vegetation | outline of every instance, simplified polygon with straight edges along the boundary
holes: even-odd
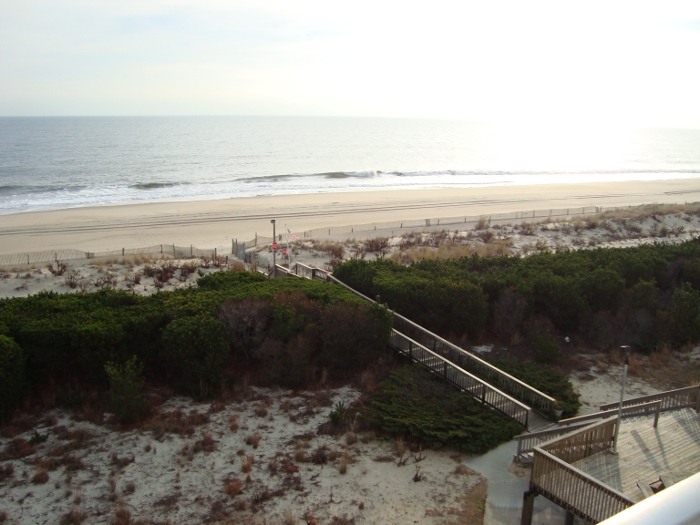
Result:
[[[390,378],[382,383],[367,412],[371,421],[383,430],[402,436],[409,436],[434,447],[445,445],[453,447],[467,454],[481,454],[522,432],[523,428],[511,419],[493,410],[485,410],[480,403],[467,394],[458,391],[420,366],[414,365],[405,367],[391,374]]]
[[[574,391],[572,385],[562,373],[548,366],[544,366],[531,362],[525,362],[514,360],[499,359],[492,361],[494,365],[509,374],[523,381],[541,391],[555,398],[564,411],[562,417],[573,417],[580,407],[579,394]]]
[[[402,266],[386,260],[370,262],[354,260],[341,263],[334,273],[336,277],[370,297],[378,297],[399,313],[446,337],[466,336],[474,340],[486,333],[508,342],[514,337],[525,339],[538,347],[541,361],[557,362],[558,354],[550,343],[558,337],[575,335],[601,349],[608,350],[623,344],[631,344],[643,351],[651,351],[666,344],[682,344],[700,341],[700,245],[696,240],[677,245],[645,245],[634,248],[616,249],[611,248],[536,254],[525,258],[507,256],[484,258],[476,255],[455,260],[424,260],[411,266]],[[555,339],[543,338],[547,334]]]
[[[125,422],[137,415],[141,407],[139,395],[140,376],[164,381],[176,391],[199,397],[212,397],[227,383],[263,367],[267,381],[291,387],[305,386],[324,372],[331,378],[351,374],[372,362],[386,346],[392,323],[391,314],[384,308],[367,304],[340,286],[299,279],[268,280],[256,273],[234,271],[211,274],[198,280],[200,287],[159,293],[146,297],[108,289],[88,294],[58,294],[46,291],[30,297],[0,300],[0,418],[6,418],[27,394],[39,395],[45,399],[60,397],[60,391],[71,392],[71,396],[97,389],[105,393],[111,387],[111,398],[115,405],[120,398],[130,407],[117,416]]]

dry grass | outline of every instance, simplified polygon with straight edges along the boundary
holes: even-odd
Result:
[[[62,515],[60,521],[60,525],[79,525],[87,518],[87,514],[84,510],[80,509],[71,509],[70,511]]]
[[[352,445],[356,443],[358,439],[357,434],[349,430],[346,434],[346,442],[348,445]]]
[[[242,470],[243,473],[249,474],[252,470],[252,469],[254,462],[254,457],[252,454],[245,456],[241,456]]]
[[[229,481],[225,481],[224,485],[224,489],[227,494],[232,498],[234,498],[240,494],[242,489],[242,483],[239,479],[235,478]]]
[[[347,468],[350,462],[350,457],[349,452],[350,451],[346,450],[343,455],[340,462],[339,467],[339,472],[342,476],[343,475],[347,473]]]
[[[49,475],[47,470],[42,469],[38,471],[32,476],[31,481],[34,484],[44,484],[48,482],[49,480]]]
[[[247,445],[251,446],[255,449],[257,449],[261,440],[261,436],[257,431],[252,434],[248,436],[247,436],[245,441]]]
[[[478,482],[468,490],[462,500],[462,507],[457,515],[453,518],[445,522],[445,525],[475,525],[483,523],[486,505],[487,489],[487,483],[484,478],[480,478]]]

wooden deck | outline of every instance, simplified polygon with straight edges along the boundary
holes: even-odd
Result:
[[[606,450],[576,461],[572,465],[592,477],[615,489],[634,501],[638,502],[644,499],[643,490],[665,477],[678,482],[700,471],[700,415],[689,409],[662,414],[657,428],[653,428],[653,418],[643,418],[623,421],[620,428],[617,456]]]

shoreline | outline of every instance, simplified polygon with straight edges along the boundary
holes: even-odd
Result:
[[[57,249],[78,249],[88,251],[128,249],[163,243],[195,246],[201,248],[229,248],[233,239],[243,241],[256,235],[271,236],[271,219],[277,220],[277,233],[284,232],[285,225],[295,232],[318,228],[394,221],[449,217],[587,206],[613,207],[654,203],[676,203],[700,201],[700,178],[647,181],[636,181],[518,186],[495,186],[472,188],[325,193],[241,198],[199,201],[165,202],[62,209],[3,215],[0,227],[0,253],[5,254]]]

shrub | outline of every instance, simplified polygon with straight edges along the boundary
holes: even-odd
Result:
[[[332,423],[336,425],[344,423],[347,416],[347,410],[345,404],[339,400],[334,406],[333,410],[330,411],[329,417]]]
[[[4,335],[0,335],[0,421],[8,417],[11,412],[18,406],[25,392],[25,380],[24,353],[18,344],[11,338]]]
[[[554,364],[559,363],[562,359],[563,355],[559,346],[553,338],[548,334],[541,334],[536,337],[537,352],[534,359],[539,363],[548,364]]]
[[[564,374],[548,366],[541,365],[531,362],[522,362],[514,360],[501,359],[492,361],[495,366],[532,386],[557,400],[564,410],[563,417],[574,417],[581,405],[578,394],[574,391],[573,386]]]
[[[523,427],[504,415],[483,406],[477,400],[434,377],[426,370],[419,366],[407,366],[391,374],[390,378],[384,382],[367,412],[371,421],[384,430],[400,436],[411,436],[433,446],[449,445],[467,454],[481,454],[521,432]]]
[[[209,397],[220,386],[223,375],[224,363],[229,354],[228,335],[223,325],[213,317],[206,315],[199,315],[191,317],[185,317],[173,320],[163,332],[163,344],[162,353],[163,361],[168,365],[169,371],[177,377],[181,388],[192,395],[200,397]]]
[[[121,423],[129,423],[140,420],[146,413],[146,401],[144,391],[145,382],[142,376],[143,365],[139,364],[137,359],[135,355],[131,359],[120,365],[109,362],[104,366],[110,381],[110,409]]]

